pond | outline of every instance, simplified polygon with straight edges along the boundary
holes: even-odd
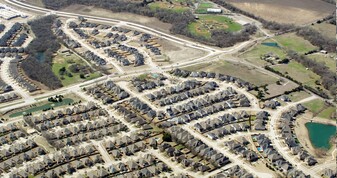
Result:
[[[36,58],[39,62],[43,63],[45,60],[45,53],[43,52],[39,52],[36,54]]]
[[[270,42],[266,42],[264,43],[261,44],[267,46],[272,47],[279,47],[278,43]]]
[[[310,122],[308,123],[305,124],[305,125],[308,130],[309,136],[309,138],[312,144],[315,148],[320,148],[328,150],[331,146],[330,141],[331,137],[335,135],[336,133],[336,127],[332,125],[318,123]]]

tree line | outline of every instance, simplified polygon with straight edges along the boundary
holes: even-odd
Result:
[[[44,16],[44,17],[28,22],[32,31],[35,35],[35,39],[26,47],[26,52],[29,56],[21,63],[21,67],[24,71],[26,75],[32,79],[37,81],[52,89],[56,89],[62,87],[62,83],[52,71],[52,66],[53,54],[61,47],[56,37],[53,33],[52,28],[54,22],[56,18],[55,16]]]

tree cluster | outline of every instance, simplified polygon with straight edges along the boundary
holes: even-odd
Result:
[[[57,38],[53,33],[51,28],[56,18],[55,16],[45,16],[35,20],[28,23],[36,37],[26,48],[26,52],[29,56],[20,64],[25,73],[32,79],[40,82],[52,89],[56,89],[62,87],[62,83],[52,71],[52,64],[53,54],[60,48],[60,44],[57,40]],[[43,60],[38,60],[42,53],[43,57]]]

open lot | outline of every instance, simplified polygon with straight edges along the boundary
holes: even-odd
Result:
[[[306,70],[306,68],[302,65],[294,61],[292,61],[287,64],[277,65],[273,66],[272,68],[282,73],[291,77],[296,80],[301,82],[306,85],[308,85],[315,88],[315,81],[320,79],[320,76],[319,76],[310,70]]]
[[[318,19],[320,19],[326,16],[334,11],[335,7],[330,4],[320,0],[282,0],[277,1],[265,0],[227,0],[235,6],[243,10],[251,13],[261,17],[267,20],[274,21],[282,23],[286,23],[303,24],[313,22]]]
[[[274,39],[277,41],[280,46],[286,48],[286,49],[295,51],[299,53],[303,53],[319,48],[314,46],[310,43],[310,42],[298,36],[294,33],[288,33],[280,36],[276,36]]]
[[[271,77],[262,73],[255,68],[253,67],[249,67],[243,64],[239,63],[235,63],[224,61],[218,61],[218,62],[199,64],[192,66],[184,68],[185,69],[191,71],[202,71],[219,73],[236,77],[251,83],[257,86],[258,86],[275,83],[278,79],[276,78]]]
[[[291,100],[291,101],[296,102],[311,96],[308,92],[304,91],[299,91],[301,92],[294,92],[288,95]]]
[[[178,44],[174,43],[164,39],[159,38],[157,41],[157,43],[161,45],[161,48],[164,55],[162,57],[160,64],[164,65],[165,64],[170,64],[175,63],[181,61],[186,61],[195,59],[206,55],[206,52],[204,51],[195,49]]]
[[[207,38],[210,38],[212,29],[213,30],[227,30],[232,32],[239,31],[242,27],[241,25],[235,22],[231,19],[227,17],[218,15],[200,15],[198,20],[195,22],[189,24],[188,26],[188,30],[194,35],[199,36],[203,36]]]

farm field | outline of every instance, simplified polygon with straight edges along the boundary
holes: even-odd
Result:
[[[275,83],[278,79],[266,75],[257,70],[256,68],[247,66],[239,63],[235,63],[224,61],[218,61],[218,62],[199,64],[192,66],[184,68],[185,69],[191,71],[202,71],[219,73],[236,77],[251,83],[257,86],[258,86]]]
[[[312,27],[318,31],[323,35],[328,38],[334,39],[336,34],[336,26],[333,25],[328,23],[319,23],[321,24],[316,24],[313,26]]]
[[[306,57],[309,57],[311,59],[316,60],[316,61],[321,63],[325,63],[325,64],[330,70],[334,72],[336,69],[336,63],[334,59],[336,58],[336,55],[334,54],[329,54],[325,55],[327,54],[315,53],[317,54],[311,54]]]
[[[278,42],[279,45],[289,50],[293,50],[299,53],[305,54],[303,53],[319,48],[314,46],[310,43],[310,42],[298,36],[294,33],[289,33],[280,36],[276,36],[274,39]]]
[[[202,14],[206,14],[207,12],[207,8],[212,8],[213,6],[213,4],[208,2],[201,2],[198,6],[198,7],[195,11],[195,13]]]
[[[205,38],[210,38],[211,36],[211,30],[217,30],[215,29],[222,30],[227,30],[233,32],[241,30],[242,26],[231,19],[227,17],[218,15],[200,15],[198,20],[195,22],[191,23],[188,25],[188,29],[193,35],[207,37]]]
[[[270,21],[275,21],[281,23],[288,23],[301,24],[310,23],[327,16],[335,10],[334,6],[330,4],[320,0],[284,0],[280,1],[262,0],[227,0],[232,4],[237,7],[243,10],[251,13]]]
[[[240,57],[245,59],[248,60],[248,61],[260,66],[263,66],[269,63],[265,61],[260,59],[261,56],[266,54],[268,53],[272,53],[280,57],[280,59],[284,59],[286,56],[285,52],[280,48],[278,47],[264,45],[261,43],[257,45],[250,50],[241,55]],[[269,40],[267,40],[262,43],[267,43],[273,42],[275,41]]]
[[[282,73],[291,77],[296,80],[301,82],[305,85],[308,85],[315,88],[315,82],[316,80],[320,80],[320,76],[319,76],[310,70],[306,70],[306,68],[302,65],[294,61],[292,61],[287,64],[278,65],[272,66],[272,68]]]
[[[66,86],[77,83],[83,81],[90,80],[101,76],[102,75],[98,72],[94,72],[88,65],[84,65],[82,60],[77,56],[73,54],[69,56],[67,56],[63,54],[58,54],[54,60],[53,61],[52,71],[61,81],[64,86]],[[69,69],[71,65],[76,65],[82,68],[84,68],[77,72],[73,72]],[[81,72],[82,73],[87,76],[83,80],[80,76]],[[64,68],[65,70],[64,74],[61,74],[61,72]]]

